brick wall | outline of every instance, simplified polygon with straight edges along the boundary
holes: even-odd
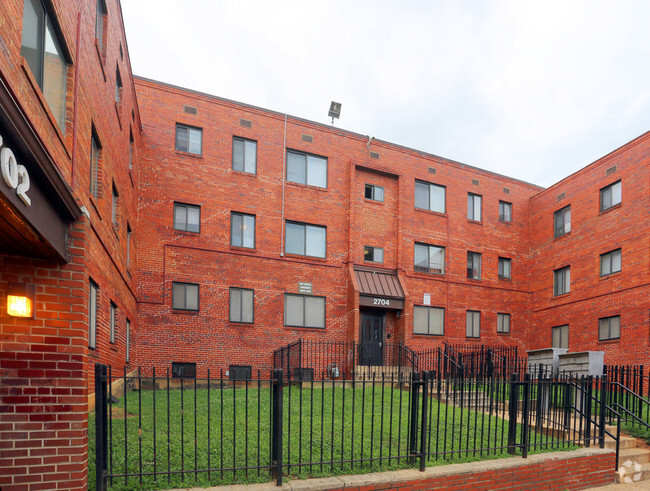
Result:
[[[556,490],[560,491],[587,489],[613,484],[615,453],[611,450],[584,449],[572,452],[559,452],[552,454],[539,454],[531,456],[527,459],[511,458],[462,464],[455,464],[426,468],[423,473],[414,469],[361,475],[355,475],[290,482],[288,486],[300,489],[350,491],[397,490],[405,491],[430,489],[494,491],[499,490],[519,490],[526,491],[534,489]],[[225,486],[219,489],[226,491],[230,488]]]
[[[650,356],[650,285],[648,281],[650,258],[648,243],[648,211],[650,207],[650,133],[646,133],[537,195],[531,199],[531,265],[532,317],[530,349],[550,347],[552,326],[569,325],[569,351],[597,350],[605,352],[605,363],[614,364],[648,363]],[[621,332],[620,339],[599,342],[598,327],[599,318],[620,315]],[[620,180],[622,187],[622,204],[600,212],[600,189]],[[621,248],[622,262],[621,272],[600,277],[600,254]],[[554,239],[553,226],[553,213],[567,205],[571,205],[571,232]],[[553,270],[569,265],[571,277],[570,293],[553,297]]]
[[[541,188],[382,142],[371,142],[370,150],[380,153],[380,159],[369,158],[368,138],[291,117],[287,117],[286,148],[327,157],[327,189],[287,182],[283,188],[285,123],[284,115],[137,78],[136,87],[144,124],[144,153],[141,169],[138,293],[141,300],[137,341],[138,360],[147,365],[168,365],[173,361],[195,362],[201,367],[226,368],[230,364],[251,364],[256,368],[269,368],[272,350],[299,338],[337,340],[358,339],[358,308],[348,291],[349,265],[364,265],[363,246],[370,245],[384,248],[384,267],[399,270],[410,296],[395,332],[415,348],[437,346],[443,339],[413,335],[411,316],[413,302],[420,304],[424,292],[431,293],[432,305],[445,307],[447,316],[445,341],[465,342],[465,311],[469,308],[482,311],[481,339],[476,342],[525,346],[528,329],[528,199]],[[283,293],[296,293],[299,280],[313,283],[313,294],[327,297],[327,325],[325,330],[284,328],[283,323]],[[283,219],[327,227],[327,252],[325,260],[283,254]],[[415,241],[446,247],[447,272],[444,276],[413,273],[413,253]],[[255,292],[255,321],[253,325],[228,323],[228,287],[254,288]],[[414,205],[415,178],[446,186],[446,214],[417,210]],[[256,215],[255,249],[234,248],[230,244],[230,217],[232,211]],[[201,305],[199,313],[182,313],[171,310],[171,282],[200,283]],[[233,135],[257,141],[257,173],[253,175],[231,170]],[[173,229],[174,201],[201,206],[201,233],[180,232]],[[174,151],[176,123],[202,128],[202,155]],[[483,253],[482,280],[467,280],[466,265],[468,250]],[[483,195],[483,221],[478,223],[467,220],[467,192]],[[512,313],[512,334],[496,335],[496,313]],[[498,256],[513,258],[512,281],[497,278]],[[369,201],[363,196],[366,182],[384,187],[384,202]],[[501,223],[498,216],[499,198],[513,203],[513,223]],[[198,108],[195,115],[184,111],[185,104]],[[250,127],[241,126],[241,118],[251,121]]]
[[[116,371],[125,366],[126,344],[126,320],[130,319],[132,332],[136,329],[135,271],[137,264],[137,212],[138,160],[140,149],[140,125],[119,0],[106,0],[107,16],[104,27],[106,41],[101,54],[96,45],[95,30],[96,0],[55,0],[45,3],[52,18],[68,64],[66,81],[65,124],[60,128],[29,66],[20,53],[23,27],[23,0],[7,0],[0,11],[0,76],[68,186],[68,190],[88,215],[70,226],[68,233],[69,263],[61,264],[0,254],[0,486],[4,489],[86,489],[88,397],[94,392],[92,375],[94,362],[110,363]],[[6,316],[6,293],[9,282],[36,284],[36,311],[34,319],[26,320]],[[88,351],[88,303],[90,278],[99,285],[98,306],[97,349]],[[90,195],[90,140],[93,129],[101,145],[98,199]],[[109,302],[117,306],[116,343],[109,343]],[[119,194],[116,225],[111,216],[113,186]],[[116,73],[118,69],[122,80],[121,103],[115,103]],[[127,267],[127,223],[134,233]],[[132,165],[129,169],[129,142],[132,134],[134,142]],[[30,167],[30,174],[35,180],[39,173]]]

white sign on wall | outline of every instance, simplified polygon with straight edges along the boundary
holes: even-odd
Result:
[[[18,196],[27,206],[31,206],[31,200],[26,194],[30,186],[30,181],[27,169],[24,166],[17,163],[16,158],[13,152],[10,148],[5,146],[0,151],[0,171],[7,186],[12,189],[15,189]],[[0,148],[3,144],[3,137],[0,135]]]
[[[430,306],[431,304],[431,297],[430,293],[424,293],[423,298],[423,305]]]

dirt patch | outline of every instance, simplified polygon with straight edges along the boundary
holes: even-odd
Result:
[[[124,409],[121,407],[114,407],[111,409],[109,409],[108,415],[114,419],[124,419]],[[135,417],[135,415],[130,413],[128,413],[126,418],[131,418]]]

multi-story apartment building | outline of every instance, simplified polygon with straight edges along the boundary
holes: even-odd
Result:
[[[423,152],[280,113],[132,76],[118,0],[7,0],[0,11],[0,301],[0,481],[2,489],[84,488],[86,483],[88,402],[94,392],[92,373],[96,361],[126,372],[140,365],[171,369],[173,363],[196,364],[197,370],[245,365],[260,369],[272,367],[272,350],[297,339],[372,342],[378,347],[356,362],[375,365],[382,357],[381,345],[396,341],[418,350],[450,343],[517,346],[521,351],[552,346],[605,351],[606,363],[648,363],[650,359],[650,253],[648,231],[650,200],[650,132],[641,136],[547,189]]]

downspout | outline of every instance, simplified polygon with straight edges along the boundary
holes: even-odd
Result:
[[[287,113],[285,113],[284,124],[283,152],[283,159],[282,182],[282,197],[281,220],[281,245],[280,256],[283,258],[284,254],[285,226],[284,227],[285,205],[285,201],[286,161],[287,156],[286,147],[287,116]]]
[[[81,12],[78,12],[78,19],[76,36],[75,73],[73,111],[73,124],[72,147],[71,178],[71,186],[73,190],[75,189],[76,173],[75,174],[76,162],[77,124],[78,109],[77,111],[78,101],[79,73],[80,57],[80,34]]]

